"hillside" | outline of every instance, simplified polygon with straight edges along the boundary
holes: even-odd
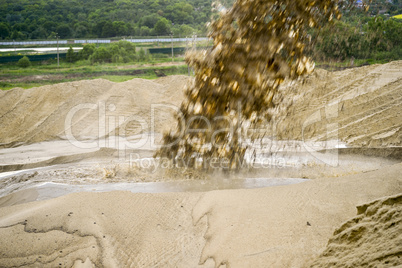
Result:
[[[100,1],[92,0],[55,0],[51,1],[37,0],[30,1],[26,0],[6,0],[0,2],[0,39],[16,40],[25,39],[54,39],[57,32],[61,38],[98,38],[120,36],[146,36],[167,35],[171,33],[182,36],[191,35],[195,32],[206,34],[205,24],[211,19],[213,0],[135,0],[104,0]],[[365,13],[359,9],[344,11],[345,20],[353,24],[358,20],[366,22],[371,16],[389,14],[390,16],[402,14],[402,6],[399,0],[390,1],[382,0],[372,1],[369,13]],[[229,7],[233,4],[234,0],[219,1],[224,7]]]
[[[105,0],[101,1],[89,0],[77,0],[71,1],[63,0],[49,1],[37,0],[33,1],[21,0],[13,1],[8,0],[0,2],[0,39],[39,39],[54,38],[56,32],[62,38],[106,37],[123,36],[132,36],[167,35],[172,32],[183,36],[190,35],[195,31],[205,33],[205,23],[210,20],[212,0],[165,0],[161,1],[151,0],[144,1],[120,0]]]

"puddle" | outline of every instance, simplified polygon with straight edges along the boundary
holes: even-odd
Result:
[[[128,182],[114,183],[77,185],[49,182],[40,183],[32,187],[19,191],[15,192],[11,195],[0,198],[0,206],[7,206],[35,201],[52,199],[72,193],[85,192],[98,192],[121,191],[129,191],[133,193],[153,193],[176,192],[204,192],[216,190],[243,189],[248,189],[268,187],[295,184],[307,181],[306,179],[300,178],[255,178],[233,179],[216,178],[207,180],[190,180],[162,182],[126,183]],[[31,197],[27,199],[27,193]]]
[[[300,178],[247,178],[243,179],[221,179],[199,180],[171,181],[167,182],[121,183],[91,184],[93,185],[72,185],[48,182],[43,183],[35,187],[40,196],[52,198],[66,194],[76,192],[95,192],[118,191],[129,191],[135,193],[152,193],[175,192],[203,192],[216,190],[239,189],[248,189],[268,187],[300,183],[306,181],[306,179]]]

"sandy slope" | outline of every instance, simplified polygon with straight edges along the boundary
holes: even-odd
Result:
[[[334,232],[334,236],[329,241],[327,248],[321,255],[319,259],[315,261],[312,267],[386,267],[395,267],[401,264],[402,252],[402,193],[398,195],[384,198],[362,206],[358,206],[358,216],[347,222]]]
[[[276,134],[279,139],[308,139],[323,140],[338,139],[354,146],[382,147],[391,145],[396,146],[402,146],[402,113],[401,109],[402,99],[402,61],[397,61],[382,65],[373,65],[330,73],[323,70],[318,70],[303,83],[296,83],[281,90],[286,94],[284,102],[290,109],[277,116],[276,126],[277,130]]]
[[[17,143],[30,143],[58,139],[66,137],[66,130],[70,129],[75,138],[79,139],[92,138],[98,138],[108,135],[130,136],[143,132],[151,131],[151,104],[166,104],[180,105],[182,98],[182,90],[188,78],[184,76],[172,76],[155,80],[134,79],[126,82],[116,83],[101,79],[63,83],[24,90],[17,88],[3,93],[0,99],[0,144],[6,147]],[[155,129],[160,132],[172,119],[172,110],[168,108],[162,108],[158,107],[155,111]],[[141,122],[145,122],[145,127],[142,128]]]
[[[127,192],[89,193],[73,194],[51,200],[0,208],[0,266],[43,267],[69,267],[84,263],[107,267],[194,267],[210,258],[214,258],[216,265],[225,264],[229,267],[306,267],[312,259],[320,254],[336,227],[356,214],[356,206],[386,195],[399,194],[402,190],[402,163],[382,170],[338,178],[319,179],[295,185],[274,187],[252,190],[213,191],[204,194],[198,193],[135,194]],[[214,263],[208,260],[203,267],[211,267]]]

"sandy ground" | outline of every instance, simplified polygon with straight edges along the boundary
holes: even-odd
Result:
[[[0,266],[56,267],[70,267],[86,261],[100,267],[196,267],[199,263],[212,268],[214,263],[206,260],[212,258],[218,266],[225,263],[227,267],[306,267],[325,247],[335,228],[356,214],[356,206],[387,195],[399,194],[402,189],[402,165],[398,164],[391,167],[372,172],[342,177],[318,179],[294,185],[271,187],[253,190],[232,190],[195,193],[135,194],[123,191],[103,193],[77,193],[54,199],[1,208],[0,229],[1,235]]]
[[[104,80],[79,81],[23,90],[19,88],[0,93],[0,257],[0,267],[226,267],[304,267],[351,266],[393,267],[402,264],[402,248],[400,230],[402,180],[401,123],[401,97],[402,61],[376,65],[330,73],[320,70],[305,80],[289,84],[282,89],[283,99],[275,114],[276,126],[266,126],[268,134],[277,138],[265,141],[259,157],[272,161],[266,168],[248,169],[234,176],[223,173],[206,174],[180,170],[162,170],[151,165],[147,168],[139,168],[136,164],[150,160],[163,130],[172,127],[174,111],[183,98],[183,87],[188,80],[185,76],[164,77],[153,81],[136,79],[122,83],[114,83]]]

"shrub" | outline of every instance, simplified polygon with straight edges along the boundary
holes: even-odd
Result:
[[[22,68],[26,68],[32,65],[31,64],[31,63],[28,57],[26,56],[22,57],[18,62],[17,65]]]
[[[96,49],[96,45],[94,44],[87,44],[85,45],[84,45],[82,50],[80,50],[79,55],[79,59],[84,60],[88,60],[91,55],[93,54]]]
[[[100,62],[111,62],[112,60],[112,54],[104,47],[100,47],[95,50],[95,51],[90,57],[90,59],[91,63]]]
[[[67,52],[66,56],[66,60],[71,63],[76,61],[76,56],[72,47],[70,45],[70,47]]]
[[[90,59],[92,63],[99,62],[106,62],[123,63],[132,62],[137,60],[136,49],[135,45],[127,41],[120,41],[109,46],[105,47],[100,47],[95,50]]]

